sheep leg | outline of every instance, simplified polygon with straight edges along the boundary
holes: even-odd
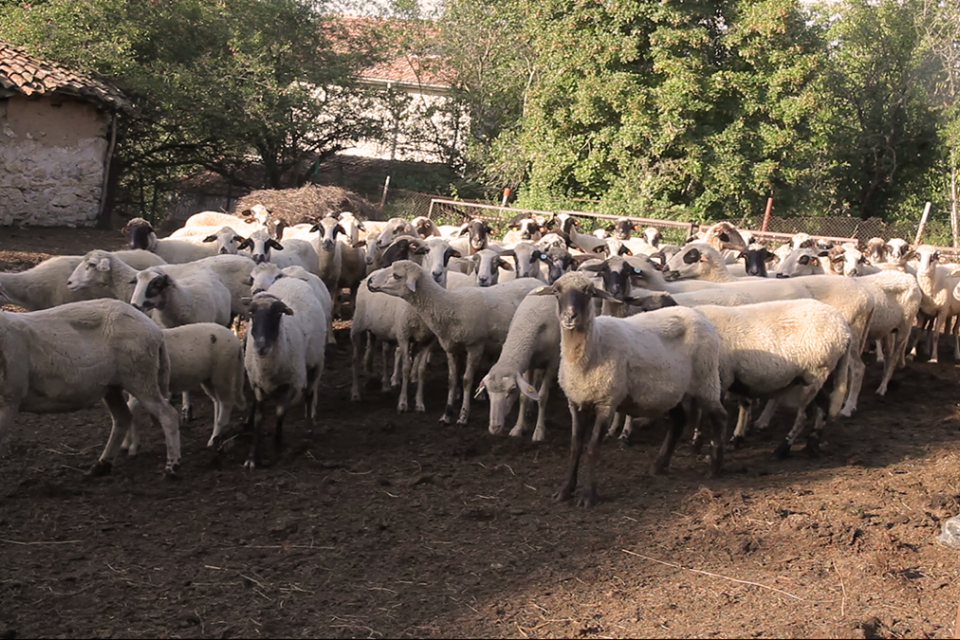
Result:
[[[400,343],[398,343],[395,350],[394,359],[394,364],[392,376],[390,379],[390,388],[392,389],[401,385],[401,374],[403,358],[408,357],[408,353],[403,353],[404,350]]]
[[[884,340],[880,339],[875,340],[876,362],[879,364],[885,362],[885,355]],[[886,349],[887,356],[889,359],[889,349]]]
[[[390,359],[389,357],[391,344],[387,341],[382,341],[381,348],[382,358],[381,381],[381,392],[390,392],[392,388],[390,384]]]
[[[600,457],[600,449],[605,433],[614,414],[613,408],[608,406],[597,406],[595,414],[594,426],[590,441],[588,444],[585,468],[585,485],[581,492],[577,502],[578,506],[591,507],[598,502],[596,475],[597,467]]]
[[[768,428],[779,406],[780,402],[780,398],[773,398],[768,400],[761,414],[755,424],[756,430],[764,430]],[[746,424],[744,426],[744,436],[750,425]]]
[[[718,477],[722,472],[724,456],[724,451],[727,417],[727,413],[722,404],[718,400],[707,409],[712,427],[712,435],[710,455],[710,468],[709,473],[710,477]],[[696,411],[702,411],[702,407],[696,406]]]
[[[179,426],[179,415],[175,408],[159,392],[151,395],[143,394],[136,394],[132,391],[127,391],[136,398],[147,411],[155,422],[159,422],[165,437],[167,460],[165,467],[165,475],[170,478],[178,477],[181,460],[181,452]],[[120,397],[122,403],[122,395]]]
[[[703,413],[699,407],[694,404],[688,414],[685,429],[692,431],[691,448],[694,454],[699,454],[702,447],[703,437],[703,433],[700,426],[702,421],[702,417]]]
[[[12,427],[19,412],[18,407],[10,405],[0,405],[0,445],[2,445],[5,435],[11,426]]]
[[[361,349],[363,340],[366,336],[366,332],[358,331],[351,334],[352,353],[351,366],[352,379],[351,396],[351,401],[359,401],[361,398],[360,393],[359,374],[361,363]]]
[[[424,388],[425,370],[429,359],[429,355],[432,348],[432,343],[424,347],[418,352],[415,360],[417,375],[417,386],[415,402],[417,412],[425,412],[425,406],[423,396]]]
[[[610,427],[607,435],[610,437],[615,437],[619,433],[625,417],[624,414],[617,412],[616,411],[611,421]]]
[[[881,396],[885,395],[890,380],[900,360],[899,350],[901,346],[900,336],[899,333],[892,333],[883,338],[884,347],[888,355],[886,362],[884,362],[884,375],[876,393]]]
[[[799,404],[793,425],[787,436],[784,440],[774,451],[774,456],[781,459],[785,458],[789,455],[791,447],[802,432],[805,426],[806,420],[806,408],[814,398],[819,391],[823,384],[821,380],[805,387],[801,391]]]
[[[671,425],[666,435],[658,455],[651,468],[651,474],[656,475],[662,473],[667,468],[678,441],[682,433],[686,423],[686,411],[681,403],[670,410]]]
[[[549,365],[545,371],[543,377],[539,390],[538,411],[537,421],[534,433],[532,439],[535,442],[542,442],[546,440],[546,423],[547,405],[549,398],[550,391],[556,379],[559,367],[559,362]]]
[[[103,403],[107,408],[111,416],[112,426],[108,441],[100,457],[86,474],[95,477],[109,474],[123,440],[127,433],[132,421],[132,415],[123,397],[122,389],[118,387],[109,387],[106,392],[103,399]]]
[[[282,429],[284,420],[293,400],[297,394],[297,390],[288,385],[286,391],[281,397],[277,404],[276,411],[276,424],[274,432],[274,445],[278,449],[283,445],[283,431]]]
[[[458,426],[466,426],[468,422],[471,402],[473,394],[473,382],[483,354],[483,345],[477,347],[468,349],[467,353],[465,369],[463,377],[463,396],[462,405],[458,421]]]
[[[398,361],[401,365],[400,391],[398,400],[397,413],[403,413],[408,411],[408,402],[409,384],[412,371],[413,358],[411,356],[411,351],[412,345],[407,337],[402,336],[398,338],[398,353],[399,357]]]
[[[202,385],[203,389],[211,399],[214,405],[214,425],[212,434],[207,444],[208,448],[219,448],[221,441],[221,434],[223,430],[229,423],[234,402],[222,396],[226,392],[222,390],[216,390],[208,385]]]
[[[190,394],[187,390],[181,393],[181,422],[190,422],[193,418],[192,405],[190,399]]]
[[[140,440],[137,425],[137,416],[143,413],[142,408],[138,400],[130,395],[126,403],[131,413],[131,425],[121,445],[121,451],[127,451],[129,456],[134,456],[138,452]]]
[[[251,471],[260,464],[260,439],[262,427],[264,420],[264,403],[258,392],[251,408],[247,426],[252,429],[253,434],[250,452],[244,464],[245,469]],[[257,420],[257,414],[259,414],[259,420]]]
[[[745,398],[740,398],[738,401],[739,410],[738,415],[738,420],[732,437],[730,443],[735,448],[740,448],[746,436],[750,420],[752,416],[752,404],[750,400]]]
[[[448,367],[448,394],[444,411],[439,421],[443,425],[448,425],[453,422],[454,404],[456,400],[456,396],[458,381],[458,358],[454,351],[446,352]]]
[[[934,363],[938,363],[938,347],[941,333],[945,326],[947,318],[946,309],[937,315],[932,330],[932,340],[930,358],[929,362]]]
[[[585,421],[584,410],[573,403],[568,401],[571,417],[571,440],[567,474],[564,484],[560,488],[552,497],[557,501],[565,501],[571,498],[576,487],[579,464],[585,427]]]
[[[373,378],[373,363],[374,351],[376,340],[372,333],[366,331],[367,339],[366,348],[364,354],[364,372],[366,379],[366,385],[368,389],[374,389],[376,384]]]

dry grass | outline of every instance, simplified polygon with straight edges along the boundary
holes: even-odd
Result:
[[[376,206],[354,192],[335,186],[306,185],[300,188],[276,190],[270,189],[255,191],[239,199],[234,210],[238,212],[259,203],[269,208],[273,216],[281,219],[289,225],[314,222],[331,213],[350,212],[364,220],[380,220],[380,213]]]

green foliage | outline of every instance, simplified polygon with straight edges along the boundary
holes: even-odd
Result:
[[[363,116],[365,98],[352,81],[358,66],[375,60],[376,34],[343,33],[305,3],[294,0],[171,0],[162,3],[127,0],[49,0],[43,3],[22,3],[1,8],[0,36],[47,58],[110,81],[130,96],[136,107],[135,117],[122,118],[117,168],[126,180],[155,185],[200,168],[213,171],[242,186],[276,188],[303,184],[315,159],[329,156],[351,140],[377,133],[378,123]],[[251,156],[260,158],[260,171],[250,176]]]
[[[497,160],[517,172],[523,162],[527,177],[522,201],[547,193],[554,196],[600,200],[606,211],[625,211],[624,201],[642,210],[663,211],[679,205],[695,220],[732,217],[759,210],[771,192],[788,199],[807,176],[820,138],[811,122],[818,106],[811,84],[818,71],[818,39],[805,26],[795,2],[788,0],[748,0],[717,2],[667,2],[640,0],[603,3],[551,0],[531,7],[525,17],[526,33],[538,51],[539,81],[532,87],[522,127],[507,139],[498,138]]]

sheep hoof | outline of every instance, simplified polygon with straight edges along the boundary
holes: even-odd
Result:
[[[244,468],[249,472],[251,472],[255,469],[257,465],[255,460],[252,455],[247,458],[244,464]]]
[[[112,469],[112,463],[108,461],[97,461],[88,471],[86,474],[89,477],[102,477],[110,474]]]
[[[668,463],[665,461],[657,460],[651,464],[650,471],[650,475],[660,475],[664,473],[668,467]]]
[[[564,502],[570,500],[572,497],[572,489],[565,485],[553,494],[553,499],[558,502]]]
[[[703,442],[702,436],[698,434],[697,436],[692,439],[690,444],[691,450],[694,454],[699,454],[701,450]]]
[[[164,474],[164,479],[173,481],[183,479],[179,471],[179,464],[176,464],[171,467],[166,468]]]
[[[355,391],[351,391],[351,401],[355,402],[359,402],[361,399],[359,392]]]
[[[784,441],[775,449],[773,454],[775,458],[780,459],[784,459],[788,457],[790,453],[791,446],[789,442]]]
[[[468,421],[464,418],[461,417],[457,422],[457,426],[460,427],[465,427],[468,425]]]
[[[397,413],[399,414],[406,413],[408,410],[408,405],[404,402],[398,404],[397,409]]]
[[[584,489],[581,493],[577,500],[577,505],[586,508],[590,508],[596,505],[599,499],[594,489]]]
[[[743,436],[736,435],[731,438],[729,442],[730,446],[731,446],[735,449],[739,449],[743,446],[744,440]]]
[[[181,423],[185,423],[189,422],[193,419],[193,415],[192,408],[185,408],[187,407],[181,409]]]
[[[417,404],[416,409],[417,412],[421,413],[425,413],[426,409],[424,405],[422,404]]]

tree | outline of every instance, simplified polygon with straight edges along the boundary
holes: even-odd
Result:
[[[239,186],[280,188],[304,183],[312,163],[337,151],[351,141],[377,133],[377,123],[363,117],[366,96],[353,82],[358,68],[376,59],[376,33],[354,28],[348,34],[342,25],[323,16],[306,3],[295,0],[169,0],[161,3],[126,0],[48,0],[42,3],[24,3],[0,8],[0,37],[28,48],[37,55],[95,75],[118,86],[135,102],[137,117],[121,120],[118,168],[126,180],[163,181],[198,166],[217,173]],[[262,180],[243,170],[254,163],[261,164]]]
[[[935,117],[925,91],[926,72],[920,55],[920,43],[913,17],[918,5],[911,0],[847,0],[823,6],[816,19],[826,27],[830,44],[826,82],[831,101],[824,108],[835,125],[828,152],[832,159],[838,206],[864,219],[874,216],[885,218],[896,217],[899,206],[906,202],[920,203],[929,198],[931,171],[941,157]]]
[[[503,164],[524,165],[526,184],[522,194],[529,205],[548,205],[545,199],[558,197],[599,200],[606,211],[652,215],[676,204],[686,208],[689,216],[703,219],[736,216],[757,212],[768,194],[799,188],[810,169],[818,135],[812,123],[819,105],[810,89],[818,71],[819,44],[792,0],[738,0],[668,3],[657,0],[627,0],[599,3],[570,0],[551,0],[530,6],[523,16],[524,34],[536,50],[537,81],[531,86],[521,128],[497,139],[498,158]]]

